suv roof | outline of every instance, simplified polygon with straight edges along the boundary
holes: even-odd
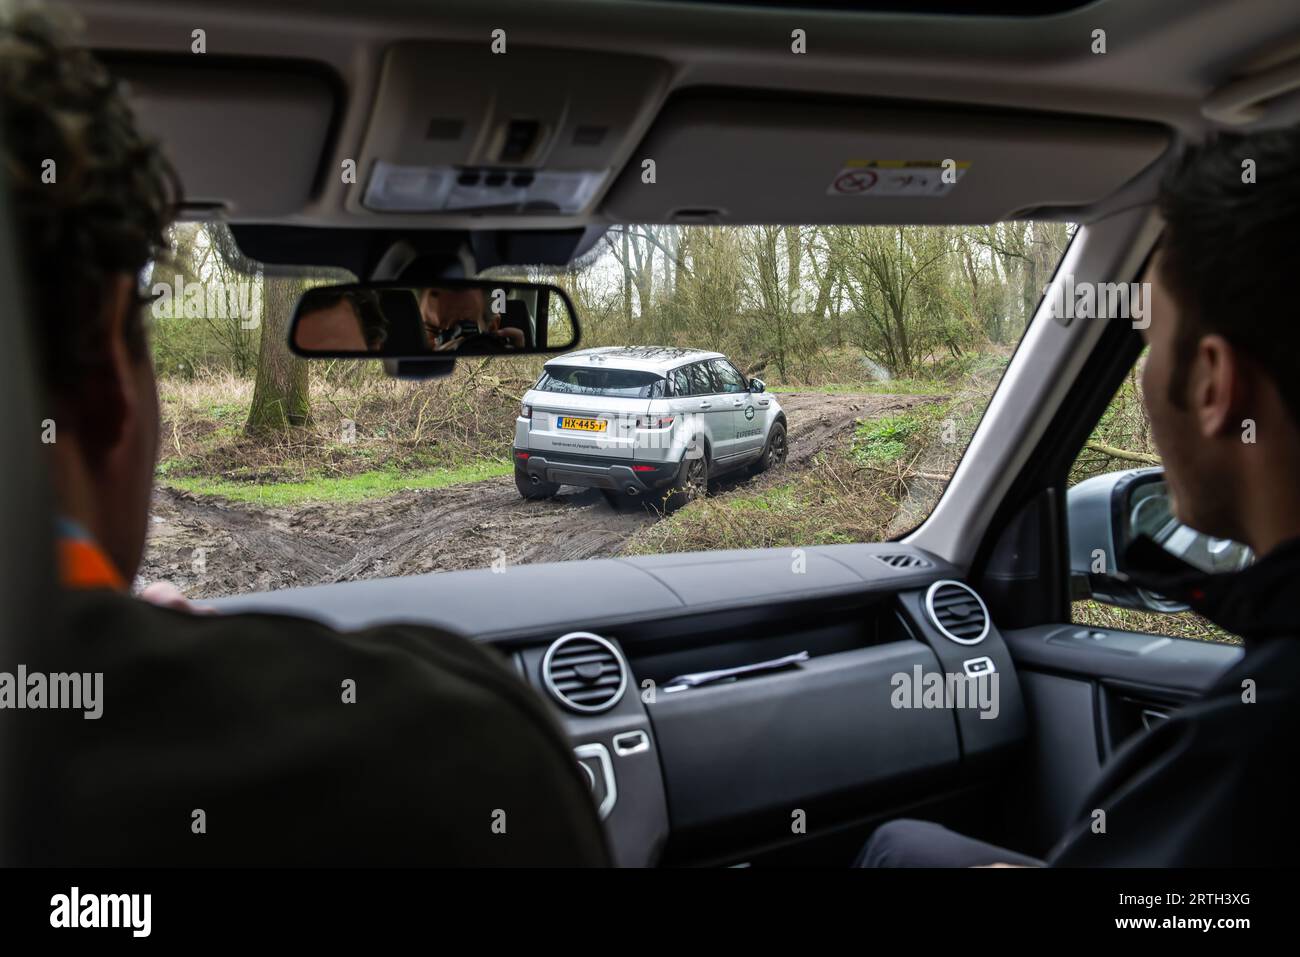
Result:
[[[709,351],[665,346],[632,346],[622,347],[612,346],[581,350],[566,354],[548,362],[546,366],[605,366],[665,373],[677,367],[707,358],[726,358],[723,354]]]

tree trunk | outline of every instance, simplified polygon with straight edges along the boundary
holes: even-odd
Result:
[[[632,275],[631,260],[629,248],[629,227],[625,226],[621,230],[621,260],[623,275],[623,307],[626,335],[630,338],[632,331],[633,312],[632,307]]]
[[[302,290],[301,283],[283,279],[267,281],[263,279],[262,323],[254,393],[244,432],[249,435],[310,424],[308,369],[305,361],[294,356],[288,349],[288,328],[297,299]]]

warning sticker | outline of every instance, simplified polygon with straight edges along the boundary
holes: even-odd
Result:
[[[852,160],[845,162],[828,187],[827,194],[833,196],[894,197],[935,197],[947,194],[970,166],[969,162],[947,159],[915,161],[883,160]]]

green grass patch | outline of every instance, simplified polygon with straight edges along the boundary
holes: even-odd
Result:
[[[879,465],[891,464],[906,454],[927,426],[927,417],[917,411],[873,419],[860,420],[855,428],[852,453],[859,461]]]
[[[189,477],[171,477],[164,479],[167,485],[196,494],[221,496],[231,500],[267,506],[286,506],[312,502],[353,502],[382,497],[409,489],[433,489],[479,481],[510,474],[514,468],[510,462],[502,460],[484,460],[464,466],[416,473],[389,471],[369,471],[346,477],[315,477],[302,481],[259,483]]]

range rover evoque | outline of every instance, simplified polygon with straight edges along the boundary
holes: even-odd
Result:
[[[719,474],[745,468],[757,473],[782,464],[787,452],[787,421],[784,411],[759,378],[747,378],[721,353],[666,347],[598,347],[565,354],[547,363],[537,383],[523,396],[513,449],[516,486],[525,499],[552,497],[564,485],[598,488],[611,497],[656,494],[670,510],[689,500]]]

